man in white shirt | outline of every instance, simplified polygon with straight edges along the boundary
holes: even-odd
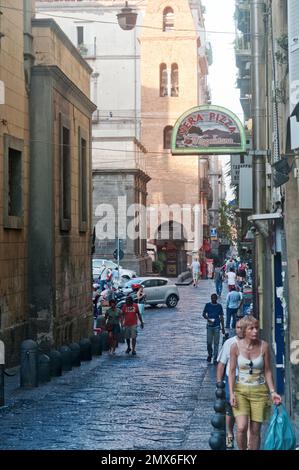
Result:
[[[226,275],[228,282],[228,287],[229,293],[231,290],[233,289],[231,288],[236,286],[236,274],[233,268],[230,268],[230,270]]]
[[[228,383],[228,379],[230,364],[230,350],[232,345],[237,341],[242,338],[241,322],[241,318],[239,318],[236,323],[236,336],[232,337],[225,341],[218,355],[217,359],[218,363],[217,370],[217,382],[221,382],[225,376],[226,407],[226,447],[231,450],[234,446],[234,438],[233,434],[234,420],[232,410],[230,403],[229,390]]]
[[[198,287],[199,278],[200,268],[200,264],[197,258],[192,262],[191,266],[193,281],[193,285],[194,287]]]

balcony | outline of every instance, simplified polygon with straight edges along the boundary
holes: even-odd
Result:
[[[246,33],[250,31],[250,5],[249,0],[237,0],[236,2],[235,19],[237,28],[241,31],[241,32]]]
[[[208,201],[212,201],[213,199],[213,191],[210,185],[209,180],[207,177],[202,177],[204,178],[200,178],[200,191]]]
[[[237,35],[235,41],[235,46],[236,64],[238,68],[243,68],[243,63],[246,62],[246,63],[250,61],[251,59],[251,49],[250,36]]]
[[[77,46],[77,49],[83,58],[88,59],[95,59],[96,57],[96,43],[92,43],[94,44],[81,44]]]

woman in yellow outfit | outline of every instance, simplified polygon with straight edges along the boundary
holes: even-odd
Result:
[[[270,356],[268,343],[259,339],[259,323],[257,319],[250,315],[241,320],[242,324],[243,339],[232,345],[230,352],[230,369],[229,378],[230,400],[237,426],[237,442],[240,450],[258,450],[260,447],[260,437],[261,425],[266,420],[271,405],[270,396],[274,404],[281,403],[281,397],[275,392],[273,379],[270,364]],[[249,443],[247,442],[248,430],[249,426]],[[236,377],[236,369],[238,370]]]

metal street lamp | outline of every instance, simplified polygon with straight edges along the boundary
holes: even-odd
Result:
[[[121,9],[121,11],[117,16],[118,22],[121,29],[126,30],[131,30],[135,27],[137,18],[137,13],[136,13],[128,6],[128,2],[126,0],[125,7]]]

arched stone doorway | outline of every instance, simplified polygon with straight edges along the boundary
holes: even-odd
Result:
[[[183,225],[175,221],[168,221],[159,226],[156,233],[155,243],[157,247],[157,254],[158,260],[162,261],[163,265],[163,270],[161,274],[168,277],[176,277],[187,268],[187,253],[185,248],[185,244],[187,241],[184,231]]]

